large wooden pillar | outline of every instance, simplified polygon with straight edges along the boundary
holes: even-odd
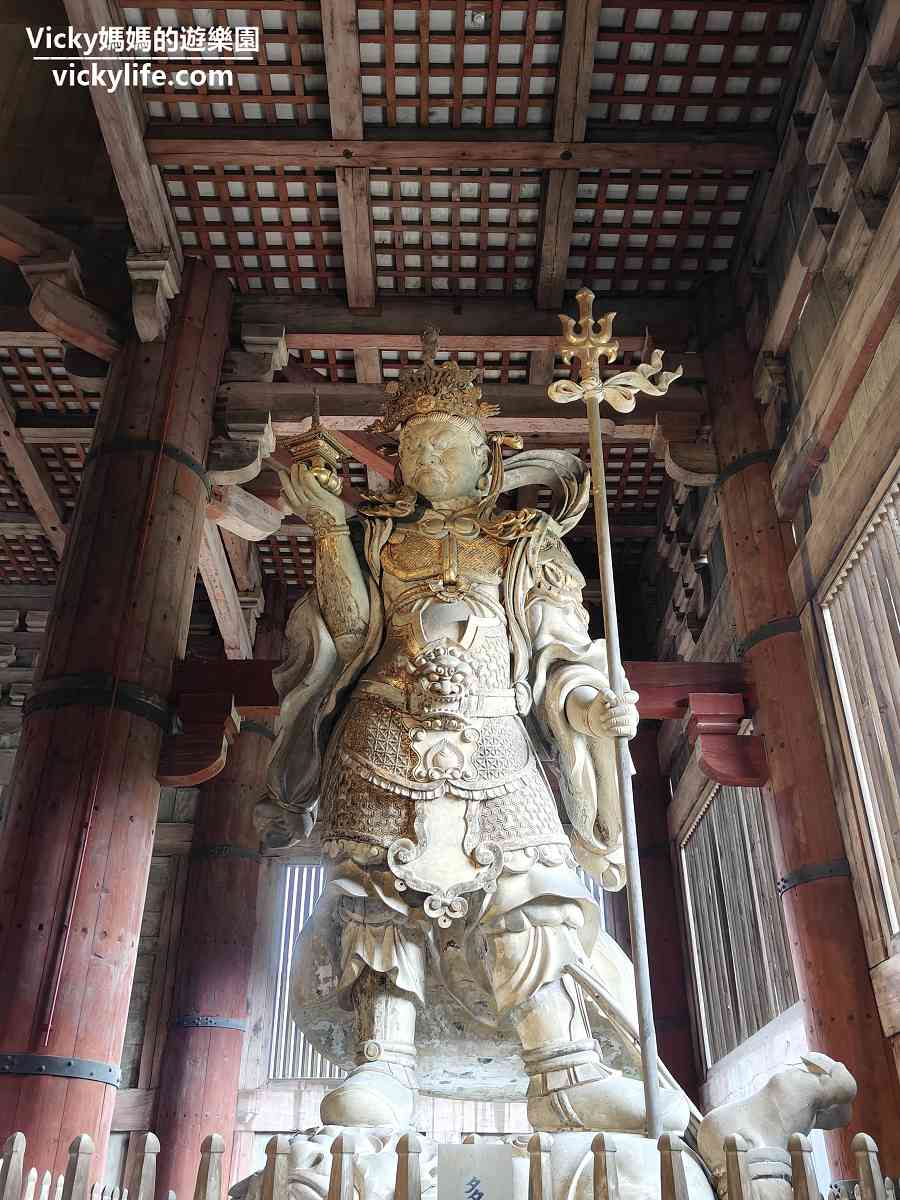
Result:
[[[0,1133],[25,1132],[29,1164],[58,1173],[65,1169],[68,1145],[79,1132],[91,1135],[97,1147],[93,1170],[101,1174],[114,1102],[157,811],[158,787],[155,777],[174,660],[185,651],[208,490],[204,467],[220,365],[226,345],[231,295],[228,279],[195,261],[189,266],[165,343],[143,344],[133,337],[113,365],[64,555],[38,683],[25,706],[22,734],[0,855]]]
[[[242,1052],[247,1028],[250,975],[257,920],[257,895],[260,871],[259,838],[253,824],[254,805],[265,794],[265,772],[273,735],[274,718],[244,720],[221,773],[202,786],[198,801],[178,959],[172,1016],[166,1038],[154,1126],[161,1143],[157,1172],[159,1194],[192,1195],[202,1140],[213,1132],[225,1139],[223,1164],[226,1180],[232,1151]],[[267,610],[257,629],[256,648],[258,658],[279,658],[281,653],[285,612],[269,592]]]
[[[875,1138],[886,1161],[900,1161],[900,1090],[879,1021],[798,619],[787,573],[789,552],[771,489],[769,449],[752,389],[753,363],[738,322],[712,302],[708,316],[713,330],[703,351],[719,465],[718,493],[724,542],[738,634],[757,695],[756,725],[765,740],[773,800],[770,822],[786,920],[810,1047],[844,1062],[858,1079],[859,1092],[850,1129],[827,1139],[836,1177],[854,1177],[855,1165],[849,1149],[850,1135],[862,1129]]]
[[[698,1083],[680,927],[677,917],[677,902],[667,818],[668,794],[667,783],[660,770],[657,741],[658,725],[653,722],[641,722],[637,736],[629,743],[636,772],[634,783],[636,815],[654,1015],[660,1056],[680,1084],[694,1100],[698,1100]]]

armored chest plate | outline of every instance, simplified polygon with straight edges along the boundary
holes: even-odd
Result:
[[[381,564],[386,573],[404,582],[439,577],[446,583],[461,579],[497,582],[502,578],[509,547],[482,534],[472,538],[463,538],[450,531],[439,537],[430,536],[414,528],[394,530],[381,553]]]

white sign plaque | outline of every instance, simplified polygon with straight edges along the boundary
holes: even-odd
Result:
[[[509,1200],[513,1191],[513,1154],[511,1145],[483,1142],[455,1145],[439,1145],[438,1151],[437,1200]]]

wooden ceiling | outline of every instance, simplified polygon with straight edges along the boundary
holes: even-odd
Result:
[[[376,413],[382,384],[418,358],[416,334],[429,317],[442,329],[446,351],[474,366],[530,444],[569,446],[586,456],[585,429],[554,432],[559,417],[541,399],[550,380],[571,374],[554,350],[564,298],[584,283],[616,306],[626,365],[641,354],[645,325],[686,371],[669,407],[704,419],[702,368],[692,340],[691,294],[708,275],[733,266],[763,176],[776,162],[778,140],[810,42],[806,27],[813,0],[660,0],[606,4],[593,0],[247,0],[239,6],[122,5],[126,24],[155,28],[260,26],[260,48],[225,87],[144,92],[144,150],[158,168],[183,251],[230,273],[240,297],[233,345],[240,346],[242,321],[283,324],[292,356],[289,372],[267,385],[224,380],[217,415],[229,432],[270,412],[281,435],[296,430],[309,410],[309,380],[319,377],[338,427],[356,431]],[[57,340],[0,319],[0,374],[30,461],[63,525],[71,514],[100,399],[66,374]],[[645,413],[606,449],[606,473],[618,560],[635,563],[652,535],[666,476],[649,443],[654,414]],[[7,453],[0,469],[0,583],[53,583],[57,557]],[[302,528],[290,526],[258,546],[261,570],[299,587],[312,581],[312,548]],[[352,486],[365,485],[367,465],[353,458],[347,466]]]
[[[710,272],[728,269],[759,168],[772,165],[779,106],[796,71],[808,4],[785,1],[711,4],[680,0],[602,5],[595,0],[329,0],[325,10],[311,0],[212,10],[153,5],[125,8],[129,23],[153,27],[195,23],[199,14],[221,25],[260,22],[260,52],[237,66],[230,88],[146,91],[148,149],[162,171],[184,248],[231,272],[241,292],[295,293],[321,291],[347,295],[352,307],[370,307],[382,295],[557,295],[586,283],[598,293],[687,294]],[[373,277],[358,288],[352,242],[373,264]],[[340,191],[351,186],[343,166],[361,168],[353,186],[353,230]]]

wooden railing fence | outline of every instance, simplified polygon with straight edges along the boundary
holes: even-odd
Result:
[[[26,1139],[20,1132],[7,1139],[0,1160],[0,1200],[155,1200],[156,1158],[161,1145],[153,1133],[144,1133],[126,1188],[88,1186],[94,1146],[89,1136],[81,1135],[71,1143],[66,1174],[54,1179],[49,1171],[24,1170]],[[725,1146],[728,1200],[754,1200],[756,1182],[779,1180],[790,1186],[794,1200],[823,1200],[815,1174],[811,1141],[800,1134],[791,1136],[788,1149],[750,1148],[740,1136],[728,1137]],[[858,1178],[849,1185],[851,1200],[899,1200],[894,1182],[882,1174],[876,1143],[862,1132],[852,1139]],[[689,1200],[686,1160],[694,1154],[680,1137],[666,1134],[659,1139],[661,1200]],[[398,1141],[395,1200],[422,1200],[423,1182],[420,1160],[425,1140],[412,1132]],[[598,1134],[592,1142],[592,1200],[620,1200],[615,1136]],[[269,1139],[258,1200],[288,1200],[290,1137],[280,1134]],[[214,1133],[203,1140],[193,1200],[223,1200],[223,1138]],[[539,1132],[528,1141],[529,1169],[528,1200],[554,1200],[552,1157],[553,1137]],[[327,1200],[354,1200],[353,1159],[360,1143],[356,1136],[348,1133],[334,1140]],[[171,1191],[165,1200],[176,1200]]]

